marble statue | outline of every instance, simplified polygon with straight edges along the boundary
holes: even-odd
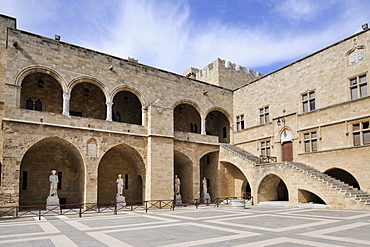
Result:
[[[174,188],[175,186],[175,195],[179,195],[180,193],[180,188],[181,182],[177,175],[175,175],[174,186],[175,184]]]
[[[207,180],[205,176],[203,180],[202,179],[203,190],[203,194],[207,194]]]
[[[117,196],[121,196],[123,195],[123,191],[124,181],[122,178],[122,175],[120,174],[118,174],[118,177],[116,181],[117,185]]]
[[[49,196],[56,196],[56,197],[58,196],[57,191],[57,187],[59,180],[58,181],[58,176],[56,174],[56,170],[52,170],[51,173],[52,173],[49,177],[50,187],[50,191]]]

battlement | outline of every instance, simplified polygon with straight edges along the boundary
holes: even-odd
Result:
[[[226,61],[219,58],[217,60],[207,65],[203,70],[192,67],[187,70],[183,75],[190,78],[199,80],[204,81],[208,83],[216,85],[230,89],[234,89],[238,87],[253,81],[263,76],[263,74],[259,72],[236,64],[229,61],[226,64]]]

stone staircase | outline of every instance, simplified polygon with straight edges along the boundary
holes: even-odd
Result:
[[[322,182],[344,194],[346,196],[351,197],[358,201],[362,202],[365,204],[370,206],[370,195],[363,191],[358,189],[328,175],[323,173],[316,169],[302,163],[288,162],[284,162],[285,164],[306,174]]]
[[[278,165],[282,164],[292,168],[297,171],[302,173],[309,177],[318,181],[336,190],[344,196],[344,197],[352,199],[363,205],[368,209],[370,209],[370,195],[364,191],[358,189],[328,175],[323,173],[316,169],[307,165],[302,163],[292,162],[279,162],[281,163],[274,163]],[[238,147],[231,144],[221,144],[220,146],[224,149],[256,166],[272,165],[272,163],[261,163],[261,160],[257,157],[241,148]]]
[[[223,148],[245,160],[246,160],[255,165],[257,165],[261,163],[259,158],[246,151],[243,149],[231,144],[221,144],[220,146]]]

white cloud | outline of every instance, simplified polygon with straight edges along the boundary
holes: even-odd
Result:
[[[283,1],[278,1],[278,3],[276,3],[276,10],[282,17],[289,18],[297,20],[308,20],[312,19],[318,15],[321,11],[323,11],[325,5],[322,4],[322,1],[312,0],[285,0]],[[328,3],[330,2],[326,2],[326,6]]]
[[[53,1],[41,1],[33,6],[27,1],[4,1],[9,3],[4,10],[4,14],[10,14],[19,19],[20,27],[28,24],[34,28],[25,30],[41,34],[44,30],[33,30],[47,26],[55,16],[59,16],[56,32],[63,27],[66,34],[61,33],[64,41],[64,35],[72,40],[75,44],[84,46],[124,58],[133,57],[145,64],[180,73],[192,66],[202,68],[219,57],[247,67],[255,68],[286,61],[293,61],[335,42],[360,30],[360,26],[370,18],[370,14],[366,11],[365,4],[355,0],[349,2],[343,1],[330,1],[328,5],[319,6],[317,0],[304,1],[292,0],[286,0],[281,5],[280,13],[290,10],[288,19],[272,16],[268,18],[279,18],[280,24],[273,28],[265,23],[244,23],[240,25],[224,23],[217,19],[217,13],[205,21],[198,17],[198,24],[192,18],[191,6],[187,0],[178,1],[166,0],[128,0],[111,2],[107,3],[103,1],[93,0],[88,2],[78,1],[72,6],[61,1],[56,1],[54,5],[42,5],[42,2],[55,2]],[[292,26],[291,22],[292,18],[302,18],[310,18],[310,25],[306,25],[304,30],[300,30],[299,21]],[[313,19],[317,18],[320,11],[326,11],[323,18],[330,20],[329,24],[321,24]],[[40,14],[37,20],[32,18],[38,13],[48,12],[44,15]],[[338,13],[331,12],[333,5]]]

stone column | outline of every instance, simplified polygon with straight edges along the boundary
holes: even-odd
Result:
[[[147,117],[148,109],[146,108],[142,108],[142,126],[147,126]]]
[[[69,115],[70,101],[70,96],[72,95],[68,94],[63,94],[63,115],[67,115],[67,116]]]
[[[201,133],[202,135],[206,135],[206,119],[201,119]]]
[[[234,142],[234,128],[233,130],[234,126],[233,124],[230,124],[230,129],[229,130],[230,136],[230,140],[229,141],[232,145]]]
[[[106,102],[107,108],[107,112],[106,121],[112,121],[112,108],[113,102]]]

